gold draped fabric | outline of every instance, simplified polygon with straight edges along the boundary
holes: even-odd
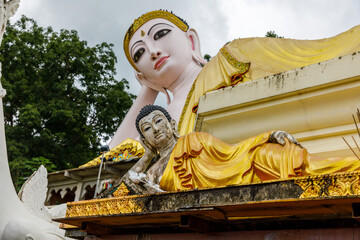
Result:
[[[206,64],[194,83],[188,95],[187,100],[184,106],[179,123],[179,129],[180,135],[184,135],[193,131],[199,98],[207,92],[228,86],[234,85],[239,83],[257,79],[274,74],[327,60],[333,58],[353,53],[360,50],[360,25],[331,38],[316,40],[302,40],[271,38],[248,38],[235,40],[225,45],[216,56],[213,57],[210,62]]]
[[[291,177],[333,173],[347,171],[355,171],[360,170],[360,161],[354,157],[344,158],[331,158],[327,159],[308,154],[307,150],[288,142],[283,146],[279,144],[268,143],[270,133],[265,133],[245,140],[235,145],[231,145],[227,144],[207,133],[192,132],[180,138],[173,151],[161,180],[160,185],[161,189],[168,191],[173,191],[186,189],[219,187],[237,184],[243,184],[274,179],[285,179]]]

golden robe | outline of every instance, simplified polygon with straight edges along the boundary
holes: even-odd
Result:
[[[272,143],[268,143],[270,132],[253,137],[243,141],[235,145],[230,145],[222,141],[207,133],[194,132],[180,137],[171,155],[168,163],[160,182],[160,188],[167,191],[173,191],[186,189],[219,187],[237,184],[243,184],[275,179],[284,179],[292,177],[334,173],[336,172],[355,171],[360,170],[360,161],[354,157],[344,158],[320,158],[308,153],[307,150],[296,145],[288,142],[283,146],[279,144]]]
[[[327,60],[333,58],[353,53],[360,50],[360,25],[331,38],[316,40],[302,40],[271,38],[248,38],[235,40],[225,45],[216,56],[213,57],[210,62],[205,65],[195,81],[189,93],[182,112],[179,123],[179,131],[180,135],[184,135],[193,131],[199,98],[207,92],[221,88],[234,85],[251,80],[259,79],[259,78]]]

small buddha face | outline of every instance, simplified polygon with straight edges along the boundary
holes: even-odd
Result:
[[[136,31],[130,40],[129,49],[131,57],[139,70],[147,80],[160,87],[167,88],[181,75],[192,60],[192,41],[187,37],[187,33],[181,30],[175,25],[169,21],[164,19],[159,18],[157,19],[153,19],[147,22]]]
[[[142,118],[139,122],[139,127],[145,139],[146,140],[147,140],[150,145],[157,149],[165,144],[173,138],[174,136],[171,124],[170,123],[166,117],[161,111],[157,110],[155,110],[146,116]]]

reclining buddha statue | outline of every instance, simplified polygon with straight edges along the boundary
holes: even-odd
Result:
[[[135,194],[156,193],[154,192],[185,190],[199,188],[209,188],[279,179],[286,179],[294,177],[334,173],[360,170],[360,162],[356,157],[340,158],[321,158],[308,153],[306,149],[302,147],[292,135],[283,131],[273,131],[261,134],[244,140],[234,145],[229,145],[207,133],[193,132],[180,137],[177,130],[177,123],[163,107],[152,105],[147,105],[141,109],[136,119],[136,127],[145,150],[145,154],[121,179],[108,194],[113,192],[123,182],[129,190]]]
[[[159,92],[165,93],[168,97],[168,103],[167,110],[173,119],[179,123],[179,132],[181,136],[193,131],[199,98],[207,92],[217,89],[242,83],[326,60],[355,52],[360,50],[360,25],[345,32],[330,38],[317,40],[302,40],[271,38],[247,38],[235,40],[224,45],[208,64],[201,55],[199,39],[195,30],[190,28],[185,21],[170,12],[160,10],[146,13],[134,21],[125,35],[123,46],[127,58],[134,69],[136,78],[141,83],[141,89],[136,100],[118,129],[110,143],[111,149],[127,138],[135,139],[139,136],[133,124],[140,109],[147,104],[153,104]],[[173,97],[170,102],[169,91]]]

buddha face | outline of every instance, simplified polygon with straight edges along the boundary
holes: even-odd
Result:
[[[157,18],[147,22],[136,31],[130,40],[129,49],[131,58],[143,76],[149,81],[157,86],[164,88],[168,88],[184,71],[187,66],[192,62],[192,53],[193,45],[192,38],[188,37],[187,33],[179,29],[176,25],[165,19]]]
[[[151,112],[151,113],[144,117],[139,121],[139,127],[145,139],[146,140],[147,140],[150,145],[157,149],[165,144],[169,141],[174,137],[174,135],[172,127],[170,123],[166,117],[161,111],[157,110],[156,110]]]

